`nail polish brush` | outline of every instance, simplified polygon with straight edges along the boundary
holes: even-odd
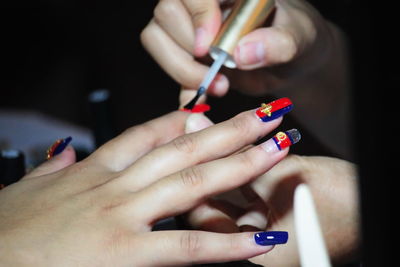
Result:
[[[236,64],[233,58],[233,53],[238,42],[242,37],[261,25],[272,12],[275,6],[275,0],[239,0],[235,2],[229,15],[223,24],[216,38],[213,42],[210,48],[210,55],[214,61],[200,85],[195,97],[190,102],[183,107],[186,109],[192,110],[201,95],[202,95],[206,92],[209,86],[214,79],[219,70],[223,65],[229,68],[236,68]]]

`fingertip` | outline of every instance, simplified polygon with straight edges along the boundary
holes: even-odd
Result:
[[[228,78],[224,75],[222,74],[218,74],[213,81],[210,86],[208,90],[209,94],[214,95],[212,96],[220,97],[224,96],[228,92],[229,86],[229,82]]]
[[[206,116],[201,113],[196,113],[192,114],[187,118],[185,126],[185,133],[191,133],[199,131],[213,125],[213,122],[206,117]]]

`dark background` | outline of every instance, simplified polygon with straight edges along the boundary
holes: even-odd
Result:
[[[88,93],[94,89],[107,87],[112,93],[112,117],[117,133],[131,126],[161,115],[177,108],[178,87],[150,58],[140,44],[139,35],[152,16],[152,12],[157,1],[41,1],[17,2],[23,7],[1,8],[1,48],[2,78],[0,88],[0,108],[36,110],[79,125],[88,126],[92,123],[86,99]],[[399,201],[395,201],[398,175],[396,171],[398,140],[396,100],[394,96],[398,90],[398,58],[395,27],[391,32],[392,25],[398,25],[394,9],[388,4],[381,6],[377,3],[351,0],[331,1],[311,1],[323,14],[341,27],[349,38],[354,84],[354,113],[356,128],[354,144],[357,154],[357,162],[360,166],[360,185],[362,201],[364,240],[363,266],[388,266],[397,259],[391,241],[397,240],[398,226],[394,223]],[[208,114],[216,122],[226,119],[242,110],[259,106],[260,99],[246,97],[232,91],[224,99],[211,99],[211,104],[218,107],[218,112],[213,111]],[[293,151],[302,154],[330,154],[317,144],[310,145],[302,141]],[[292,126],[296,123],[289,116],[284,122]]]

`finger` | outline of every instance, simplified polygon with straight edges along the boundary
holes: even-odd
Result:
[[[131,128],[101,147],[90,157],[97,162],[96,163],[114,171],[120,171],[124,169],[146,153],[159,146],[168,142],[184,133],[185,126],[185,122],[189,114],[184,112],[176,111],[137,126]]]
[[[287,63],[298,57],[308,48],[312,45],[316,37],[316,29],[309,15],[304,11],[291,6],[284,1],[279,1],[277,4],[277,10],[272,27],[258,29],[244,36],[239,42],[234,54],[235,61],[237,62],[239,68],[249,70],[266,66],[272,66]]]
[[[239,232],[239,228],[235,221],[244,211],[240,208],[225,201],[210,200],[206,202],[201,204],[192,210],[185,216],[187,221],[194,229],[198,229],[215,232],[222,233],[232,233]]]
[[[195,29],[195,40],[194,55],[200,57],[206,55],[212,42],[217,34],[221,25],[222,21],[221,10],[220,12],[219,3],[215,0],[204,0],[200,1],[196,0],[183,0],[183,2],[192,17],[193,25]]]
[[[120,183],[125,187],[136,189],[142,188],[159,179],[165,176],[176,172],[185,168],[201,162],[205,162],[229,155],[246,145],[254,142],[260,137],[264,136],[278,126],[281,122],[281,118],[265,123],[258,118],[254,110],[242,113],[227,121],[210,127],[201,131],[181,136],[164,146],[157,148],[137,161],[133,166],[125,171],[120,179]],[[129,177],[141,177],[141,180],[133,180]]]
[[[203,114],[195,113],[196,114],[192,114],[187,118],[185,126],[185,132],[186,134],[200,131],[213,125],[215,124]]]
[[[241,217],[237,219],[236,224],[240,227],[241,231],[251,229],[251,231],[256,231],[267,228],[268,218],[268,208],[264,202],[260,199],[258,199],[255,203],[254,202]],[[250,226],[253,228],[248,228],[246,227]]]
[[[184,49],[189,53],[192,54],[194,50],[194,43],[195,35],[192,23],[191,17],[183,4],[180,0],[161,0],[154,10],[154,20],[178,45]]]
[[[196,61],[193,56],[179,46],[164,32],[162,28],[153,21],[151,21],[141,35],[141,39],[146,49],[154,59],[166,72],[170,76],[178,83],[182,85],[184,88],[197,89],[208,70],[208,67]],[[223,76],[208,88],[207,93],[212,95],[219,91],[227,90],[228,86],[228,80],[225,76],[221,75],[219,76]]]
[[[137,262],[138,259],[133,259],[138,266],[146,266],[150,265],[157,266],[185,266],[195,264],[210,262],[222,262],[240,260],[246,259],[258,255],[266,253],[271,250],[274,246],[265,246],[257,245],[254,238],[254,233],[244,233],[226,234],[197,231],[158,231],[143,234],[138,242],[144,254],[142,258],[145,262]],[[154,257],[154,251],[157,251],[157,257]]]
[[[23,179],[28,179],[45,175],[56,172],[75,163],[76,161],[76,155],[75,151],[72,146],[67,146],[64,151],[37,167],[24,177]]]
[[[146,206],[147,212],[143,211],[143,218],[145,221],[152,222],[158,219],[181,213],[193,207],[202,202],[206,198],[238,187],[249,182],[254,178],[267,171],[278,162],[283,159],[288,152],[287,148],[279,150],[274,136],[274,138],[267,141],[242,153],[191,167],[169,176],[156,182],[133,195],[130,201],[132,209]]]
[[[303,157],[301,157],[294,155],[290,155],[280,162],[270,170],[262,175],[254,181],[250,183],[250,187],[252,191],[256,193],[264,202],[268,201],[273,193],[276,189],[276,185],[279,184],[282,179],[286,179],[288,177],[294,177],[302,173],[302,169],[305,165]]]

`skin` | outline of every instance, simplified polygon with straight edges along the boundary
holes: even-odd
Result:
[[[350,162],[338,158],[289,155],[270,170],[239,190],[231,191],[207,201],[198,206],[185,216],[188,221],[195,229],[227,233],[268,230],[266,231],[287,229],[289,233],[289,239],[286,246],[277,247],[269,253],[249,259],[255,263],[266,266],[300,266],[293,216],[293,199],[295,187],[301,183],[306,183],[311,190],[317,210],[321,227],[331,260],[334,264],[341,264],[350,262],[358,257],[360,240],[359,217],[359,210],[356,167]],[[195,131],[211,126],[212,122],[204,116],[197,114],[188,119],[189,125],[185,130],[190,132]]]
[[[176,266],[207,262],[229,261],[249,258],[269,252],[273,248],[260,246],[254,242],[253,233],[243,233],[225,234],[201,231],[150,231],[153,224],[160,219],[182,213],[198,205],[209,197],[240,186],[265,172],[286,156],[288,150],[268,152],[259,146],[238,154],[233,153],[275,129],[280,124],[281,118],[268,123],[260,122],[253,111],[243,112],[230,120],[191,134],[184,134],[185,124],[188,114],[176,111],[141,125],[133,127],[101,147],[84,160],[75,163],[75,153],[70,146],[64,152],[35,169],[18,182],[0,190],[0,256],[5,266],[133,266]]]
[[[318,139],[335,153],[347,159],[353,159],[349,143],[350,118],[348,65],[345,38],[339,29],[323,18],[319,12],[304,0],[275,0],[276,9],[266,24],[243,37],[238,43],[233,56],[238,66],[236,70],[223,69],[208,89],[207,94],[217,96],[224,96],[230,87],[250,95],[259,95],[272,94],[277,97],[287,96],[294,100],[298,111],[293,115]],[[181,85],[180,105],[185,105],[193,97],[211,62],[206,56],[211,44],[221,27],[223,12],[230,9],[234,1],[200,0],[160,0],[154,10],[154,16],[141,34],[141,41],[149,53],[168,75]]]

